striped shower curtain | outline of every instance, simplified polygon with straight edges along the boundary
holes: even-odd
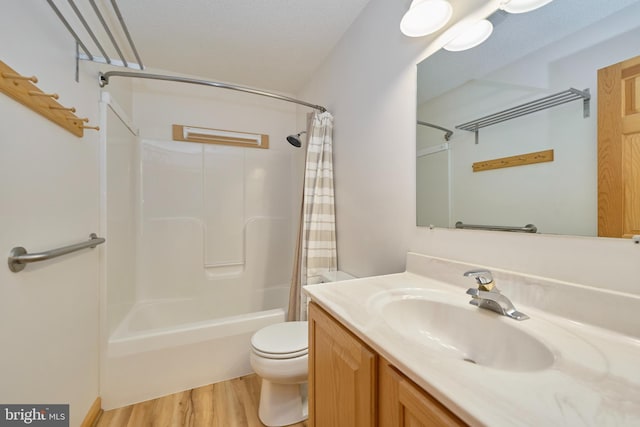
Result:
[[[333,271],[337,269],[337,262],[332,154],[333,116],[327,112],[313,112],[307,131],[307,147],[304,186],[300,227],[292,278],[288,314],[288,320],[306,320],[306,300],[301,292],[301,287],[307,284],[307,279],[316,276],[325,271]]]

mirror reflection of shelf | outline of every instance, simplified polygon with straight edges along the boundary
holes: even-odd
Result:
[[[574,88],[569,89],[495,113],[455,126],[455,128],[472,132],[475,132],[475,143],[478,144],[479,140],[479,129],[500,123],[509,120],[563,104],[579,99],[583,99],[583,117],[586,118],[590,116],[590,102],[591,96],[588,88],[581,91]]]

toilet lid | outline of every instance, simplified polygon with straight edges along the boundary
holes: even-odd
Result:
[[[306,354],[308,347],[308,321],[297,321],[274,324],[261,329],[254,334],[251,340],[252,347],[259,354],[268,357],[281,358],[282,356],[291,357]]]

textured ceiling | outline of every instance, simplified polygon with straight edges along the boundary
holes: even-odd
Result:
[[[294,93],[304,85],[330,52],[369,0],[182,0],[120,0],[118,3],[145,66],[200,76],[211,79],[284,92]]]
[[[143,64],[152,71],[163,70],[178,74],[188,74],[208,79],[286,93],[296,93],[311,77],[370,0],[115,0],[128,28]],[[103,28],[90,0],[52,0],[92,55],[116,59],[120,57]],[[94,3],[107,22],[127,62],[138,62],[127,42],[111,0],[95,0]],[[93,41],[73,9],[74,5],[79,10],[102,46],[103,52]]]

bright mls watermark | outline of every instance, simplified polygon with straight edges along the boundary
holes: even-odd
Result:
[[[69,427],[69,404],[63,404],[37,405],[31,404],[0,404],[0,427],[30,426],[45,427]]]

